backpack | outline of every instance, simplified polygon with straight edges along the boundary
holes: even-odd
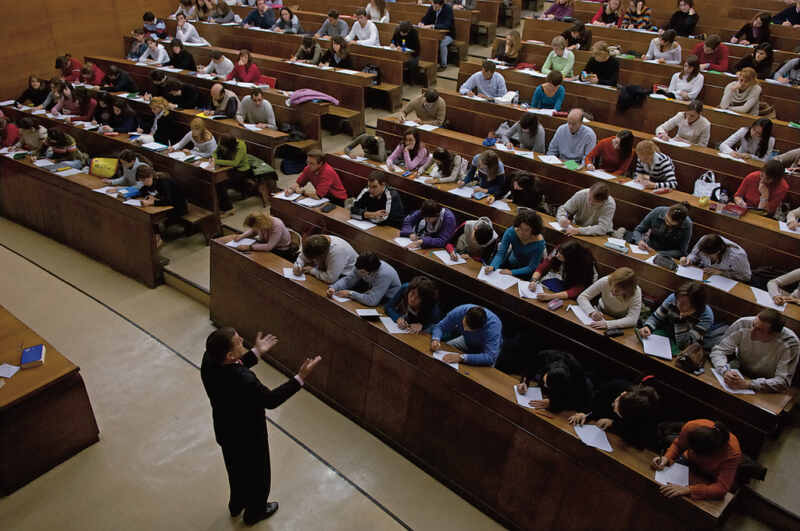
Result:
[[[300,159],[284,158],[281,163],[281,171],[285,174],[299,174],[304,169],[306,164],[305,159]]]
[[[371,74],[375,74],[376,76],[372,84],[375,85],[379,85],[381,82],[381,75],[380,68],[373,64],[367,64],[362,70],[363,73]]]
[[[715,190],[720,186],[716,179],[715,173],[711,170],[707,170],[695,181],[694,186],[693,195],[696,197],[710,197]]]
[[[285,133],[289,134],[288,142],[300,141],[305,140],[308,138],[307,136],[300,128],[297,124],[287,122],[283,122],[279,124],[278,130]]]

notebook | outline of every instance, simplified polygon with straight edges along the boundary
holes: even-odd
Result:
[[[24,369],[43,365],[45,359],[46,347],[42,344],[24,348],[21,355],[20,367]]]

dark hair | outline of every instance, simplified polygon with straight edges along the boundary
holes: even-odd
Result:
[[[523,223],[528,225],[531,229],[533,234],[541,234],[543,223],[541,216],[535,211],[528,208],[519,210],[513,221],[513,227],[520,227]]]
[[[562,398],[568,397],[571,390],[570,385],[572,378],[572,373],[568,365],[562,360],[555,360],[549,366],[545,374],[547,382],[543,382],[543,386],[547,393],[548,397],[553,398],[555,397]]]
[[[70,53],[65,53],[64,55],[56,58],[55,63],[55,68],[62,71],[69,66],[71,57]]]
[[[673,44],[677,35],[676,31],[673,29],[668,29],[662,33],[659,37],[664,43],[669,44]]]
[[[605,201],[610,197],[610,192],[607,184],[603,182],[595,182],[589,189],[589,196],[594,199],[600,201]]]
[[[430,88],[425,91],[425,100],[429,103],[433,103],[437,101],[439,97],[438,91],[435,90],[437,89]]]
[[[135,161],[137,157],[137,153],[130,149],[125,149],[120,152],[118,158],[121,160],[127,162],[131,162]]]
[[[496,177],[499,170],[499,159],[496,153],[488,150],[483,152],[479,156],[478,163],[480,164],[482,161],[486,166],[486,174],[489,180],[494,180]]]
[[[728,245],[719,234],[706,234],[700,241],[698,245],[698,250],[703,253],[709,255],[720,253],[724,253],[728,246]]]
[[[141,164],[143,165],[138,166],[136,170],[136,180],[142,180],[149,177],[153,177],[155,174],[155,170],[150,166],[146,164]]]
[[[678,5],[682,2],[690,6],[690,8],[694,6],[694,4],[693,0],[677,0],[676,4]]]
[[[355,263],[355,269],[365,270],[372,273],[378,270],[380,266],[381,262],[377,255],[372,252],[368,252],[358,256]]]
[[[328,12],[327,16],[331,18],[338,19],[339,15],[338,11],[334,9],[330,9]]]
[[[510,189],[513,202],[519,206],[535,209],[541,204],[543,194],[542,189],[541,182],[538,177],[526,172],[520,171],[516,171],[511,175],[510,182],[511,184]],[[515,183],[520,189],[514,188]]]
[[[688,110],[696,112],[699,114],[701,114],[703,110],[704,106],[702,102],[702,101],[696,99],[689,102],[687,110]]]
[[[757,314],[758,319],[765,322],[770,325],[770,331],[773,333],[777,333],[781,331],[785,325],[785,318],[781,313],[773,309],[764,309]]]
[[[217,151],[219,157],[225,159],[232,159],[237,148],[237,138],[229,133],[225,133],[219,136]]]
[[[442,209],[441,205],[437,202],[431,199],[425,199],[420,208],[420,212],[422,217],[426,218],[433,217],[437,217],[441,214]]]
[[[408,293],[415,289],[420,299],[420,313],[427,313],[431,311],[437,303],[438,299],[438,290],[435,283],[430,278],[423,276],[415,276],[409,283],[404,296],[399,299],[396,308],[400,314],[406,314],[408,311]]]
[[[467,310],[464,318],[468,327],[472,330],[480,329],[484,327],[487,321],[487,315],[485,309],[479,306],[473,306]]]
[[[29,130],[27,129],[32,129],[34,128],[34,124],[33,120],[29,117],[23,117],[18,123],[19,128],[22,129]]]
[[[482,70],[488,72],[493,73],[496,71],[496,67],[495,63],[489,60],[484,60],[482,64]]]
[[[577,21],[567,30],[571,33],[574,32],[579,33],[583,35],[585,31],[585,25],[583,22]]]
[[[621,396],[618,404],[619,414],[627,422],[638,422],[645,419],[656,407],[660,399],[659,395],[653,387],[641,384],[636,384]]]
[[[337,44],[341,47],[339,53],[341,58],[343,59],[347,57],[349,53],[349,50],[347,42],[342,36],[338,35],[331,39],[331,43],[330,50],[333,51],[333,44]]]
[[[432,155],[434,162],[438,165],[441,176],[449,176],[452,171],[455,157],[449,151],[439,146]]]
[[[557,70],[552,70],[547,74],[546,80],[554,86],[558,86],[562,84],[563,80],[563,76],[561,72]]]
[[[132,33],[136,35],[144,35],[145,33],[144,29],[142,28],[137,27],[132,30]]]
[[[151,35],[148,35],[145,40],[148,43],[152,42],[157,44],[158,42],[157,38],[155,38]]]
[[[263,92],[261,88],[257,86],[256,87],[252,87],[249,93],[252,99],[258,96],[263,96]]]
[[[408,21],[404,20],[399,23],[397,28],[400,33],[408,33],[410,32],[412,28],[412,24]]]
[[[444,0],[432,0],[432,3],[437,5],[441,5],[444,4]]]
[[[222,58],[223,56],[222,52],[221,52],[218,50],[213,50],[210,55],[212,59],[216,59],[215,60]],[[228,5],[223,3],[222,5]]]
[[[156,69],[151,71],[150,75],[151,81],[158,83],[164,83],[167,79],[167,75],[165,71]]]
[[[564,256],[564,262],[562,263],[563,273],[563,283],[567,288],[575,286],[583,286],[587,287],[593,283],[595,272],[595,262],[591,251],[581,243],[574,239],[569,239],[558,247],[558,251]]]
[[[681,285],[676,292],[676,296],[684,296],[688,298],[692,307],[698,314],[702,313],[706,306],[707,302],[707,294],[705,289],[701,283],[694,281],[690,281]]]
[[[302,39],[302,46],[305,48],[309,48],[313,47],[314,43],[313,37],[310,35],[304,35]]]
[[[237,331],[230,327],[224,327],[214,331],[207,337],[206,344],[206,354],[212,362],[219,364],[223,363],[227,355],[233,347],[233,338]]]
[[[620,145],[619,150],[621,154],[621,159],[624,160],[628,158],[631,154],[633,150],[634,140],[634,136],[632,132],[628,130],[619,130],[616,135],[620,141]]]
[[[246,55],[248,59],[247,64],[248,68],[252,63],[252,54],[249,49],[244,48],[239,51],[239,53],[237,57],[237,62],[241,59],[243,55]]]
[[[90,103],[92,99],[92,94],[84,87],[76,87],[72,93],[73,98],[80,104],[81,108],[82,114],[86,114],[82,111],[88,111],[87,107]]]
[[[725,447],[728,443],[730,437],[730,433],[727,427],[720,422],[715,422],[713,427],[701,426],[690,431],[687,435],[687,442],[688,446],[695,454],[702,455],[711,455]]]
[[[290,21],[291,23],[291,20],[294,16],[294,14],[290,8],[284,5],[282,5],[279,10],[279,19],[282,19],[281,13],[284,9],[288,12]]]
[[[784,174],[784,169],[782,164],[778,159],[772,158],[764,165],[763,172],[765,176],[770,182],[770,188],[777,185],[779,181]]]
[[[175,15],[176,21],[178,17],[182,17],[186,20],[187,18],[185,13],[181,11]],[[181,0],[181,4],[191,5],[191,2],[190,4],[186,4],[185,0]]]
[[[489,243],[494,235],[494,229],[490,223],[481,223],[477,224],[473,231],[473,235],[476,242],[480,245],[485,245]]]
[[[357,17],[360,16],[366,16],[367,14],[365,9],[363,8],[358,8],[357,10],[356,8],[355,14]]]
[[[179,47],[183,52],[184,46],[183,42],[179,39],[176,38],[172,40],[170,44],[170,48]]]
[[[181,82],[175,79],[170,79],[167,83],[165,87],[167,91],[167,92],[171,92],[178,91],[182,90],[182,86]]]
[[[69,144],[69,140],[66,133],[63,130],[55,128],[50,128],[47,133],[47,141],[48,145],[59,147],[65,147]]]
[[[539,124],[538,119],[536,115],[532,113],[524,113],[519,122],[520,127],[521,129],[531,131],[531,136],[535,136],[538,129]]]
[[[302,251],[305,256],[313,260],[326,255],[330,247],[330,241],[328,237],[320,234],[316,234],[307,237],[303,242],[302,247]]]
[[[679,225],[687,218],[688,214],[688,202],[683,202],[674,204],[669,207],[667,212],[669,216],[672,221]]]
[[[705,39],[704,44],[707,47],[714,50],[720,45],[721,39],[719,35],[715,34],[711,34]]]
[[[762,133],[756,153],[757,157],[762,158],[765,156],[768,148],[769,140],[772,135],[773,124],[771,120],[766,118],[759,118],[748,128],[744,138],[749,141],[751,137],[751,127],[762,127]]]
[[[377,182],[381,184],[385,184],[387,179],[385,174],[379,171],[374,171],[369,174],[367,178],[368,182]]]
[[[690,55],[685,62],[691,69],[691,71],[686,78],[687,82],[693,80],[700,72],[700,65],[699,58],[695,55]],[[682,71],[679,77],[685,76]]]
[[[414,138],[415,142],[414,147],[410,150],[409,155],[411,159],[415,158],[420,148],[419,132],[417,128],[409,128],[404,131],[402,139],[404,143],[406,136],[410,135]]]
[[[152,12],[148,11],[143,14],[142,19],[145,22],[150,22],[155,20],[155,16]]]
[[[372,135],[368,135],[365,139],[362,145],[363,149],[365,153],[373,154],[377,154],[379,150],[379,146],[378,141],[376,137]]]
[[[318,161],[318,163],[324,162],[323,161],[325,157],[325,156],[322,151],[321,151],[317,149],[314,149],[307,152],[306,156],[307,160],[309,158],[313,158]]]
[[[763,42],[753,49],[753,60],[755,63],[755,53],[760,50],[765,52],[767,56],[765,60],[771,64],[773,60],[773,55],[774,53],[772,44],[769,42]]]

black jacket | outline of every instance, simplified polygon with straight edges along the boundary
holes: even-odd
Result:
[[[769,54],[767,58],[759,63],[755,62],[754,54],[751,53],[740,60],[735,67],[735,72],[738,72],[744,68],[748,67],[752,68],[756,71],[758,79],[766,79],[772,76],[772,71],[773,59],[772,54]]]
[[[678,10],[672,16],[668,24],[662,29],[666,30],[671,29],[675,30],[678,36],[684,37],[688,37],[694,34],[696,26],[699,20],[699,15],[697,14],[691,15]]]
[[[581,365],[574,356],[566,352],[555,350],[542,350],[528,357],[526,369],[523,374],[523,382],[536,382],[542,388],[543,396],[550,399],[549,410],[555,412],[566,410],[582,411],[590,405],[592,397],[592,386]],[[557,392],[547,389],[544,385],[544,375],[556,367],[565,367],[570,376],[565,392]]]
[[[104,87],[112,92],[126,92],[133,93],[138,92],[138,87],[134,81],[128,73],[124,71],[120,71],[116,80],[112,82],[108,76],[104,79],[105,83]]]
[[[391,40],[391,43],[399,47],[403,47],[412,50],[411,55],[413,57],[418,57],[420,53],[420,43],[418,31],[412,27],[404,38],[398,29],[395,30]]]
[[[198,101],[198,93],[196,89],[190,85],[182,84],[180,94],[178,95],[173,95],[167,92],[164,97],[171,103],[176,104],[179,109],[192,109],[196,108]]]
[[[405,215],[402,200],[398,192],[386,185],[384,193],[377,198],[373,198],[369,193],[368,188],[364,188],[356,199],[351,212],[356,217],[362,217],[364,212],[373,212],[383,210],[387,210],[388,218],[376,224],[388,225],[394,227],[401,228]]]
[[[591,407],[587,420],[597,420],[601,418],[608,418],[614,421],[610,431],[619,435],[629,444],[641,449],[645,448],[654,449],[658,446],[656,427],[659,421],[659,415],[656,410],[646,419],[640,422],[627,422],[613,411],[613,402],[621,393],[630,390],[634,384],[629,381],[621,379],[615,379],[596,385]]]
[[[140,197],[155,196],[155,206],[172,206],[174,210],[172,213],[174,217],[183,216],[187,211],[187,205],[185,197],[182,190],[172,179],[166,178],[155,178],[152,186],[141,186],[139,193]]]
[[[49,88],[47,88],[46,83],[42,81],[39,90],[28,87],[17,99],[16,102],[23,104],[30,102],[32,106],[42,105],[47,98],[49,92]]]
[[[196,65],[194,57],[187,50],[183,49],[181,52],[172,56],[170,61],[165,65],[170,66],[176,68],[180,68],[184,70],[196,71]]]
[[[153,136],[155,141],[165,145],[175,144],[184,136],[187,130],[185,126],[178,124],[171,113],[165,116],[163,115],[158,119],[156,131]],[[155,116],[151,114],[141,116],[141,127],[144,134],[151,134],[152,129]]]
[[[266,441],[267,431],[264,409],[273,409],[278,407],[301,388],[300,384],[293,378],[274,390],[265,387],[249,368],[257,364],[259,358],[251,351],[241,358],[242,364],[217,365],[204,355],[201,368],[201,378],[212,407],[213,419],[216,440],[220,445],[235,444],[250,440],[255,442]]]
[[[350,54],[337,63],[335,59],[335,55],[332,50],[329,50],[324,53],[320,62],[328,64],[332,67],[347,69],[353,69],[352,59]]]

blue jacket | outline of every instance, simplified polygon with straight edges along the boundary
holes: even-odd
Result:
[[[484,308],[487,316],[486,324],[480,330],[465,331],[463,325],[463,319],[468,310],[477,305],[469,304],[457,306],[452,310],[438,323],[433,327],[432,340],[448,340],[462,335],[467,346],[467,351],[464,355],[464,362],[473,365],[479,365],[494,366],[500,353],[502,345],[502,322],[496,314]]]
[[[249,13],[243,22],[243,24],[257,27],[265,29],[271,29],[275,23],[275,16],[272,8],[266,10],[263,17],[256,8]]]

